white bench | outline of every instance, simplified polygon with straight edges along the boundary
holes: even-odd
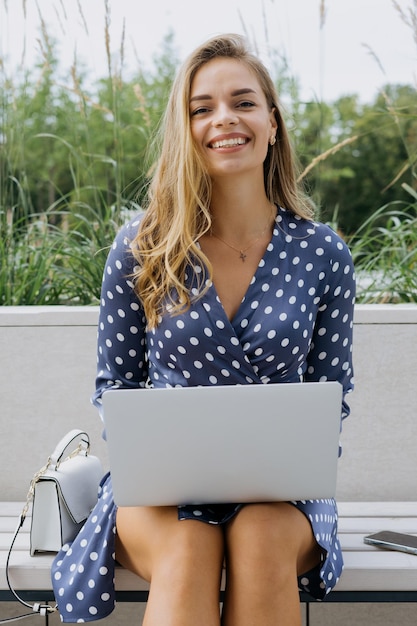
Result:
[[[403,553],[380,550],[364,544],[363,536],[379,529],[388,528],[401,532],[416,533],[417,525],[417,502],[339,502],[340,522],[340,537],[345,559],[345,570],[339,583],[328,599],[335,602],[417,602],[417,557]],[[48,554],[29,557],[29,537],[30,519],[28,518],[19,535],[11,559],[10,578],[19,595],[23,595],[26,601],[53,602],[54,598],[51,592],[50,569],[53,555]],[[0,504],[0,600],[12,599],[7,590],[5,575],[5,565],[8,547],[12,539],[18,516],[22,509],[24,503],[4,502]],[[116,591],[118,601],[147,601],[148,584],[142,579],[118,566],[116,573]],[[309,598],[303,594],[302,600],[309,603]],[[305,623],[309,622],[308,609]]]
[[[417,602],[417,556],[371,548],[363,543],[363,535],[384,529],[417,534],[417,497],[415,487],[417,472],[416,438],[417,387],[415,383],[417,334],[417,306],[357,307],[355,315],[355,365],[357,388],[349,399],[353,413],[345,423],[342,438],[344,452],[339,464],[338,493],[340,520],[340,536],[345,558],[345,570],[339,583],[324,603],[310,603],[310,598],[302,594],[306,606],[304,624],[399,624],[415,624],[415,609],[409,603]],[[0,414],[2,471],[0,477],[0,600],[0,618],[7,612],[6,601],[12,600],[5,581],[5,559],[31,475],[43,464],[46,455],[64,433],[72,427],[85,427],[93,438],[93,451],[106,463],[106,450],[100,439],[100,428],[95,411],[89,405],[94,369],[96,309],[21,308],[17,309],[0,309],[0,378],[2,382],[2,410]],[[11,580],[28,601],[53,601],[49,572],[52,555],[30,557],[28,551],[28,520],[17,542],[11,562]],[[117,599],[122,602],[106,623],[131,625],[133,616],[124,616],[125,603],[146,601],[147,583],[123,569],[118,567],[116,578]],[[371,603],[384,603],[389,613],[395,603],[395,618],[381,622],[381,613]],[[13,605],[13,615],[20,612],[18,605]]]

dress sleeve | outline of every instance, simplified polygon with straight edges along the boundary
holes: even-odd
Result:
[[[134,222],[121,229],[115,239],[108,256],[103,275],[97,339],[97,365],[96,388],[91,401],[101,412],[101,398],[104,391],[111,388],[131,388],[144,387],[147,379],[146,341],[145,330],[146,323],[140,301],[134,292],[131,278],[134,265],[134,260],[128,243],[134,235],[134,225],[139,223]]]
[[[353,390],[352,340],[353,330],[353,319],[355,295],[355,277],[353,264],[350,251],[341,239],[337,238],[336,243],[329,255],[329,271],[327,284],[318,311],[307,361],[305,380],[310,381],[339,381],[343,387],[342,419],[346,418],[350,412],[345,396]]]

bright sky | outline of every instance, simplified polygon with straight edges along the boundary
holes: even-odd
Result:
[[[320,98],[331,101],[346,93],[359,93],[363,101],[370,101],[382,85],[388,82],[417,85],[417,36],[401,17],[392,0],[210,0],[204,3],[193,0],[107,0],[111,11],[110,48],[116,59],[120,47],[125,17],[125,60],[126,76],[140,65],[151,68],[151,58],[160,51],[161,40],[172,29],[181,59],[209,36],[223,32],[248,32],[268,66],[268,48],[274,48],[286,56],[291,72],[299,79],[302,97],[307,100]],[[22,63],[30,68],[39,51],[40,12],[50,33],[57,38],[63,68],[70,69],[76,52],[79,59],[84,61],[91,72],[92,79],[105,76],[107,66],[104,31],[105,0],[0,0],[0,56],[6,59],[5,70],[8,76],[12,75],[13,67]],[[397,0],[397,5],[409,16],[412,9],[417,16],[417,0]],[[324,24],[320,26],[320,9],[323,4],[326,10]],[[81,5],[85,23],[80,13]]]

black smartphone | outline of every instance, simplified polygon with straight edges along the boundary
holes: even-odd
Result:
[[[382,531],[364,537],[364,543],[388,549],[405,552],[417,555],[417,536],[409,534],[401,533],[390,531]]]

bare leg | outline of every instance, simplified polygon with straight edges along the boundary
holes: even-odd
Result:
[[[121,564],[150,582],[150,591],[143,626],[216,626],[220,625],[219,594],[221,574],[224,555],[224,538],[222,528],[193,520],[178,521],[176,507],[119,507],[117,514],[116,558]]]
[[[290,504],[285,503],[247,505],[226,527],[227,587],[222,623],[227,626],[301,626],[301,615],[297,579],[297,575],[307,572],[320,562],[320,549],[314,538],[310,524],[303,514]]]

